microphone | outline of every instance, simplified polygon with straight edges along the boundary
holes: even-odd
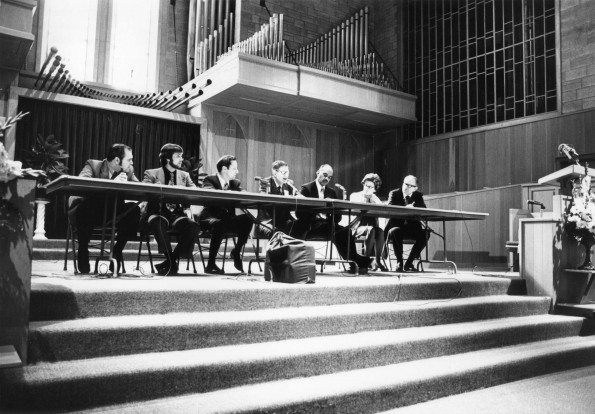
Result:
[[[528,200],[527,203],[529,205],[536,205],[540,206],[541,209],[546,209],[546,206],[541,202],[533,200]]]
[[[336,187],[342,191],[343,195],[343,200],[347,200],[347,190],[341,184],[337,183],[335,183],[335,187]]]
[[[255,176],[254,179],[255,181],[259,182],[260,188],[260,192],[264,193],[268,193],[270,192],[269,190],[270,184],[268,180],[259,176]]]
[[[293,194],[291,195],[295,195],[299,193],[299,192],[295,186],[293,185],[294,181],[290,179],[287,179],[286,183],[293,189]]]
[[[564,154],[568,159],[574,162],[578,165],[579,161],[579,155],[576,151],[573,146],[566,144],[563,143],[559,145],[558,150],[560,154]]]

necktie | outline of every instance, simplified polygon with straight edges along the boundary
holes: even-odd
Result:
[[[225,191],[229,190],[229,183],[225,183],[224,187],[223,188],[224,192]]]
[[[320,189],[319,198],[324,199],[324,187],[323,187]]]
[[[114,171],[111,176],[110,179],[112,180],[116,178],[120,173],[121,172],[116,172]]]
[[[277,187],[278,193],[279,194],[283,194],[282,189],[282,187],[280,186]]]

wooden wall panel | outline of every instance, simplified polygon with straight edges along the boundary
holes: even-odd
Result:
[[[239,178],[246,190],[256,192],[258,188],[253,176],[270,176],[272,162],[279,159],[289,162],[290,177],[298,188],[304,183],[312,181],[319,165],[326,163],[332,165],[335,171],[333,182],[338,182],[347,188],[349,192],[361,190],[360,181],[364,174],[375,170],[374,159],[374,143],[371,135],[342,130],[331,129],[312,125],[262,117],[250,113],[205,107],[203,111],[207,120],[207,135],[201,144],[201,154],[204,164],[203,171],[210,174],[215,173],[217,160],[224,154],[233,154],[238,158]]]
[[[469,267],[489,264],[493,265],[505,263],[507,254],[505,245],[509,238],[508,229],[509,205],[521,204],[522,194],[521,185],[515,185],[458,194],[449,194],[425,197],[428,207],[440,209],[485,212],[489,214],[488,219],[481,221],[462,221],[446,223],[447,243],[447,257],[462,266]],[[429,258],[438,260],[443,259],[442,240],[436,236],[432,236],[429,245]],[[437,232],[442,233],[442,223],[433,223],[429,225]]]
[[[556,170],[560,155],[557,149],[560,143],[573,144],[579,154],[595,153],[595,140],[592,135],[595,128],[595,111],[585,111],[573,114],[538,118],[534,121],[440,139],[433,138],[402,142],[396,140],[398,147],[397,153],[406,155],[406,160],[395,165],[395,169],[390,171],[391,180],[402,180],[403,176],[414,171],[417,176],[421,178],[427,194],[440,194],[456,191],[473,191],[491,187],[532,182]],[[386,157],[392,156],[386,151]]]

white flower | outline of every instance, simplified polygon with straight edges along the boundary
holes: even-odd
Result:
[[[13,161],[9,159],[8,154],[5,149],[3,144],[0,141],[0,182],[7,182],[17,177],[22,177],[22,163],[19,161]]]

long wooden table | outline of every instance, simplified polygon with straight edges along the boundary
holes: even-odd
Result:
[[[425,228],[443,240],[443,260],[430,260],[428,257],[428,250],[426,247],[426,259],[422,262],[431,263],[446,263],[452,265],[456,274],[457,268],[456,263],[447,259],[446,236],[446,221],[452,221],[475,220],[484,220],[490,215],[487,213],[482,213],[453,210],[448,210],[425,208],[418,208],[383,204],[363,203],[357,203],[345,200],[328,200],[332,206],[333,210],[338,213],[347,214],[350,222],[353,215],[361,217],[365,216],[382,218],[397,219],[418,220],[425,223]],[[429,222],[442,222],[442,233],[437,232],[428,226]]]
[[[489,214],[451,210],[413,208],[380,204],[357,203],[344,200],[338,200],[283,196],[259,193],[228,191],[160,185],[137,182],[126,182],[71,176],[62,176],[45,186],[47,193],[65,192],[71,195],[93,195],[104,194],[113,198],[111,246],[113,246],[115,236],[116,208],[119,199],[128,199],[143,201],[158,198],[171,202],[195,205],[215,205],[246,210],[283,207],[295,210],[306,209],[310,211],[331,212],[350,215],[391,218],[414,219],[426,222],[442,222],[443,234],[435,233],[443,239],[444,261],[439,262],[452,263],[456,270],[456,264],[446,259],[446,240],[445,223],[449,221],[472,220],[484,220]]]

